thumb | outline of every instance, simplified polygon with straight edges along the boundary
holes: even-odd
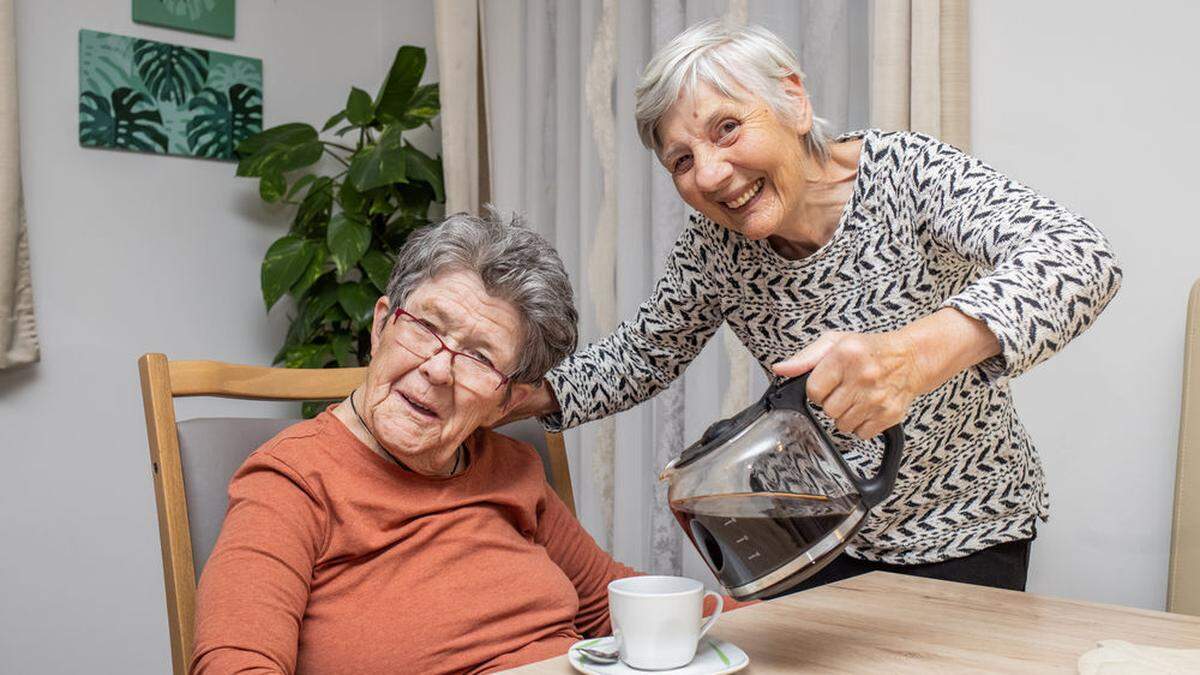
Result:
[[[811,371],[829,352],[834,345],[835,340],[832,334],[825,334],[812,343],[789,358],[774,364],[771,370],[777,375],[783,377],[795,377]]]

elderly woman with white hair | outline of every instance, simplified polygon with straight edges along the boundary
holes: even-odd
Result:
[[[570,285],[556,252],[534,232],[494,219],[459,215],[410,236],[397,261],[385,295],[375,303],[370,362],[364,383],[343,401],[314,418],[288,428],[251,454],[230,482],[229,505],[220,536],[199,583],[192,673],[481,673],[498,671],[561,654],[582,637],[609,634],[607,583],[636,573],[599,549],[546,482],[536,450],[487,429],[518,403],[555,363],[575,349],[577,330]]]
[[[541,414],[552,428],[566,428],[621,411],[657,394],[676,378],[724,322],[765,368],[778,377],[808,374],[807,391],[848,463],[866,475],[874,472],[882,451],[870,438],[903,421],[906,449],[895,488],[842,555],[804,587],[879,569],[1023,590],[1036,521],[1049,515],[1042,465],[1013,405],[1008,381],[1059,351],[1093,323],[1119,288],[1122,274],[1106,239],[1090,222],[951,146],[920,133],[867,130],[829,139],[810,105],[797,57],[777,36],[760,27],[709,22],[690,27],[652,57],[636,90],[636,119],[641,139],[670,174],[681,197],[695,212],[677,242],[651,297],[609,336],[562,362],[517,414]]]

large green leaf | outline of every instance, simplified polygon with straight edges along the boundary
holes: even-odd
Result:
[[[339,276],[343,274],[358,263],[368,248],[371,240],[371,230],[367,225],[349,218],[343,213],[339,213],[331,218],[327,232],[327,244]]]
[[[340,285],[330,277],[326,277],[315,285],[314,293],[306,307],[306,312],[309,316],[311,323],[315,326],[324,321],[329,311],[337,306],[338,300],[338,289]]]
[[[372,216],[392,213],[396,209],[390,199],[390,191],[386,189],[375,189],[371,191],[370,202],[368,209],[368,215]]]
[[[330,177],[321,176],[312,182],[297,211],[292,230],[300,233],[316,235],[328,222],[330,218],[333,200],[332,192],[334,183]]]
[[[324,275],[330,271],[329,258],[329,250],[324,242],[308,240],[313,250],[311,258],[306,268],[289,290],[290,295],[297,299],[302,298],[314,284]]]
[[[352,183],[360,192],[397,182],[406,182],[405,163],[405,154],[403,150],[402,130],[396,126],[387,127],[376,144],[358,152],[352,161],[347,176],[347,181]]]
[[[331,308],[335,308],[339,313],[343,311],[337,307],[337,284],[330,275],[325,275],[317,281],[308,295],[296,298],[296,311],[293,315],[283,344],[272,360],[276,364],[284,361],[287,353],[291,348],[314,341],[318,335],[328,333],[329,329],[324,324],[324,318]]]
[[[291,123],[270,128],[243,140],[237,146],[237,154],[241,157],[237,170],[237,176],[259,177],[267,173],[284,173],[307,166],[316,162],[321,156],[323,149],[316,130],[311,125],[300,123]]]
[[[313,174],[307,174],[296,180],[287,191],[286,196],[289,199],[293,198],[297,194],[306,187],[317,180],[317,176]]]
[[[334,357],[329,344],[314,344],[297,345],[287,352],[284,362],[287,368],[322,368]]]
[[[385,123],[398,121],[402,119],[422,77],[426,66],[425,49],[406,45],[399,48],[386,80],[379,93],[375,103],[375,116]]]
[[[343,308],[357,327],[369,326],[372,320],[374,305],[379,296],[365,283],[357,283],[351,282],[341,284],[338,289],[338,304]]]
[[[262,98],[259,90],[242,84],[235,84],[228,90],[228,95],[209,88],[202,89],[189,103],[188,109],[194,113],[187,124],[187,141],[192,154],[207,157],[232,159],[239,144],[260,130],[262,125]],[[265,175],[281,175],[281,171],[270,171]]]
[[[279,174],[266,174],[260,180],[259,192],[261,198],[268,203],[273,203],[278,201],[284,194],[287,187],[285,178]]]
[[[307,240],[290,234],[279,239],[271,245],[263,261],[261,271],[261,284],[264,301],[268,311],[275,303],[299,278],[304,272],[314,252]]]
[[[414,180],[425,181],[433,188],[436,201],[444,202],[444,192],[442,164],[440,158],[436,160],[426,155],[414,146],[406,143],[404,147],[405,159],[405,169],[407,177]]]
[[[353,86],[347,101],[345,111],[347,120],[352,124],[358,126],[368,126],[374,119],[374,112],[371,97],[366,91]]]
[[[350,317],[340,305],[336,304],[331,307],[322,315],[321,320],[324,324],[330,326],[330,330],[345,330],[346,325],[350,324]]]
[[[392,272],[394,263],[391,257],[378,250],[369,250],[359,262],[371,282],[380,293],[386,292],[387,285]]]
[[[338,201],[344,211],[348,213],[359,215],[366,216],[365,209],[366,199],[348,180],[341,185],[338,194]]]
[[[80,109],[80,141],[83,145],[103,147],[118,147],[127,149],[165,153],[168,149],[168,137],[164,131],[161,115],[152,100],[140,93],[122,86],[111,93],[111,103],[95,93],[81,92]]]
[[[437,116],[440,111],[439,89],[438,82],[419,86],[397,123],[405,129],[417,128],[423,124],[429,124],[433,118]]]
[[[134,40],[134,63],[138,73],[150,92],[159,100],[169,101],[181,106],[205,85],[209,69],[209,51],[145,40]]]
[[[354,337],[345,333],[334,334],[331,342],[332,350],[337,362],[340,367],[352,367],[357,365],[353,352],[354,348]]]

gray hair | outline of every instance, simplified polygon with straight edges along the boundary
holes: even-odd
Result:
[[[578,336],[577,327],[578,315],[574,306],[572,288],[559,255],[545,239],[525,226],[516,215],[508,224],[489,206],[482,218],[459,212],[448,216],[441,223],[416,230],[409,235],[397,258],[386,292],[392,307],[400,307],[417,287],[444,272],[467,271],[478,274],[489,294],[510,302],[523,318],[523,341],[517,350],[518,362],[511,376],[515,382],[536,383],[556,364],[576,349]]]
[[[646,67],[636,88],[635,119],[642,144],[657,152],[660,144],[657,129],[659,122],[683,92],[693,92],[699,82],[704,82],[731,98],[740,99],[739,88],[763,99],[778,117],[786,123],[795,123],[795,116],[784,89],[782,79],[794,74],[803,81],[804,76],[795,53],[776,35],[763,27],[753,25],[739,26],[718,18],[693,25],[676,36],[656,53]],[[814,115],[812,127],[804,139],[808,153],[823,163],[829,158],[828,139],[824,120]]]

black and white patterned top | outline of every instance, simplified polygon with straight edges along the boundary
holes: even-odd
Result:
[[[681,234],[651,297],[608,337],[567,359],[547,376],[563,409],[561,416],[546,419],[551,427],[567,428],[629,408],[669,386],[724,321],[765,367],[791,356],[827,331],[874,332],[894,330],[948,305],[984,322],[1000,341],[1002,353],[958,374],[935,390],[915,400],[904,423],[907,448],[895,487],[847,549],[851,556],[897,564],[918,564],[964,556],[989,546],[1033,536],[1035,519],[1049,515],[1042,465],[1015,411],[1007,381],[1060,350],[1094,321],[1119,288],[1122,273],[1105,237],[1089,222],[951,146],[919,133],[870,130],[841,137],[864,139],[854,191],[831,242],[803,260],[786,260],[763,241],[751,241],[696,214]],[[883,444],[842,434],[818,410],[818,416],[850,465],[866,476],[875,474]]]

